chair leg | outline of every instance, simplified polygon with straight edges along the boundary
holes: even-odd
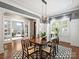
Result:
[[[57,46],[57,53],[58,51],[58,44]]]
[[[48,59],[51,59],[51,55],[48,55]]]
[[[27,59],[29,59],[29,56],[27,56]]]
[[[36,52],[36,59],[38,59],[38,52]]]
[[[57,53],[57,46],[55,46],[54,49],[54,57]]]
[[[24,59],[24,53],[22,53],[22,59]]]
[[[50,54],[49,59],[51,59],[51,55]]]
[[[24,59],[23,56],[22,54],[22,59]]]

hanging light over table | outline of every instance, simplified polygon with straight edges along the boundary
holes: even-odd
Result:
[[[42,0],[43,4],[42,5],[42,13],[41,22],[43,23],[47,23],[48,18],[47,15],[47,2],[44,0]]]

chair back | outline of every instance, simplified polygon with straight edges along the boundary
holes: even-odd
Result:
[[[33,36],[30,38],[30,41],[33,41],[31,42],[30,43],[31,46],[34,45],[32,42],[35,42],[36,38],[37,37]]]
[[[29,40],[27,39],[23,40],[21,40],[22,50],[23,54],[28,55],[29,54],[28,50],[29,44]]]
[[[56,45],[60,44],[59,43],[59,38],[56,38],[52,40],[52,44],[53,43]]]
[[[29,39],[25,39],[26,48],[28,48],[30,46],[30,42]]]
[[[33,41],[35,41],[36,37],[34,36],[32,36],[31,39]]]

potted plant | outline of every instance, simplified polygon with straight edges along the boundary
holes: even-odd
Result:
[[[41,32],[41,36],[42,40],[46,40],[46,32]]]

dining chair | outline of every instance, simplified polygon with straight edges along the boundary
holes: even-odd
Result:
[[[45,52],[48,57],[49,55],[49,59],[51,59],[52,56],[54,58],[56,54],[56,40],[52,40],[54,41],[50,41],[50,45],[48,41],[48,46],[43,49],[42,48],[43,52]]]
[[[44,48],[48,45],[45,44],[47,43],[47,39],[45,38],[44,40],[42,37],[41,41],[43,45],[42,44],[42,48]]]
[[[34,43],[36,39],[39,39],[34,36],[33,35],[30,39],[31,42],[30,43],[31,46],[35,46],[36,54],[36,59],[38,59],[39,53],[39,47],[36,43],[35,45]]]
[[[53,39],[52,41],[54,44],[54,54],[55,56],[58,52],[58,47],[59,41],[58,43],[58,38]]]
[[[58,49],[59,41],[59,37],[56,38],[51,40],[51,41],[55,43],[55,49],[56,49],[55,53],[58,53]],[[48,41],[48,45],[51,45],[50,41],[49,43]]]
[[[22,59],[25,59],[27,56],[27,59],[29,59],[29,58],[32,54],[36,52],[35,47],[31,47],[28,39],[24,40],[21,40],[22,48]]]

